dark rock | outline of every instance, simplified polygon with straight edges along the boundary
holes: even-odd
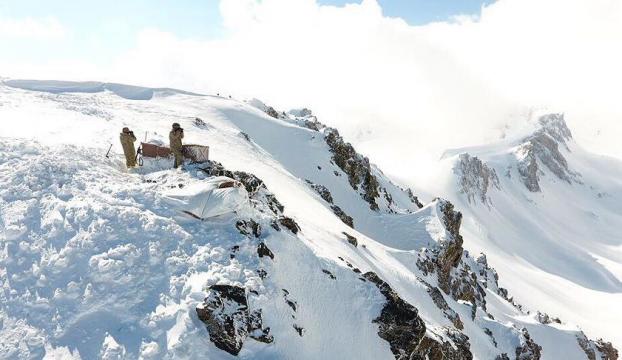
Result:
[[[496,348],[498,345],[491,330],[488,328],[484,328],[484,332],[490,337],[493,343]]]
[[[195,117],[194,121],[194,125],[198,127],[205,127],[207,125],[201,118]]]
[[[364,273],[363,277],[376,285],[387,301],[384,306],[379,317],[373,321],[379,325],[379,336],[389,342],[391,350],[397,360],[410,359],[453,359],[458,360],[473,359],[467,337],[457,332],[448,332],[456,346],[455,350],[450,342],[441,343],[431,338],[426,336],[426,325],[418,315],[417,309],[405,301],[385,282],[372,272]]]
[[[438,275],[439,286],[446,294],[450,294],[450,275],[451,269],[457,266],[462,256],[463,248],[462,249],[463,239],[459,232],[462,218],[462,214],[454,210],[454,206],[450,202],[440,199],[439,208],[442,213],[442,219],[444,226],[450,235],[446,242],[443,244],[436,261],[439,270]]]
[[[247,133],[243,132],[240,132],[240,136],[242,136],[245,140],[249,142],[251,141],[250,137]]]
[[[256,270],[257,273],[261,279],[265,279],[267,276],[267,272],[263,269],[260,269]]]
[[[336,216],[344,223],[352,228],[354,228],[353,218],[345,213],[340,207],[336,205],[331,205],[331,209]]]
[[[375,211],[380,210],[375,198],[379,197],[378,186],[378,180],[372,173],[370,164],[368,159],[357,153],[351,144],[345,142],[336,129],[325,128],[325,140],[329,148],[333,155],[332,159],[338,167],[348,175],[348,179],[351,186],[355,191],[362,187],[361,197],[370,204],[370,208]]]
[[[197,314],[199,318],[206,326],[209,333],[210,339],[218,348],[227,352],[233,355],[237,355],[241,349],[245,340],[249,336],[259,339],[264,342],[272,342],[273,340],[269,333],[269,328],[262,329],[261,311],[250,312],[248,306],[245,290],[237,286],[225,285],[215,285],[210,287],[210,291],[201,307],[196,308]],[[264,334],[261,336],[256,336],[257,332]]]
[[[498,356],[494,359],[497,360],[510,360],[510,359],[507,354],[508,353],[503,353],[499,355],[496,355]]]
[[[461,330],[465,327],[459,316],[454,310],[450,308],[443,296],[441,292],[437,287],[433,287],[422,280],[421,280],[427,287],[427,291],[431,298],[438,308],[442,310],[444,314],[454,325],[457,329]]]
[[[417,196],[416,197],[410,188],[406,190],[406,192],[411,202],[421,209],[424,205],[420,202]]]
[[[304,328],[299,326],[295,324],[294,323],[293,327],[298,334],[302,337],[304,334],[305,330]]]
[[[317,192],[321,197],[324,200],[330,204],[333,204],[333,200],[332,195],[329,190],[325,186],[313,183],[308,180],[307,181],[313,190]]]
[[[336,280],[336,276],[332,273],[329,271],[325,269],[322,269],[322,272],[328,275],[331,279]]]
[[[601,339],[600,339],[596,341],[595,345],[598,350],[601,354],[601,359],[604,360],[617,360],[619,355],[618,350],[614,348],[612,344]]]
[[[355,247],[359,246],[358,245],[358,241],[357,238],[345,232],[342,232],[343,235],[345,235],[348,242],[349,243]]]
[[[248,236],[252,235],[251,234],[257,238],[261,236],[262,228],[261,230],[261,225],[256,222],[252,219],[248,220],[250,221],[240,220],[236,222],[236,227],[241,234]]]
[[[288,306],[290,306],[295,313],[297,310],[297,302],[287,299],[286,298],[286,302]]]
[[[273,107],[269,106],[267,106],[265,112],[267,114],[272,117],[277,119],[279,118],[279,114]]]
[[[259,257],[262,258],[265,256],[269,257],[272,259],[274,259],[274,254],[263,242],[259,244],[257,248],[257,252]]]
[[[292,233],[297,234],[300,230],[300,228],[298,224],[292,218],[286,217],[282,217],[277,221],[284,227],[291,231]]]
[[[540,360],[541,356],[542,347],[536,343],[531,337],[527,330],[528,329],[523,328],[520,332],[519,337],[521,346],[516,348],[516,360]]]
[[[589,360],[596,360],[596,353],[592,342],[587,338],[583,332],[582,332],[576,336],[578,344],[585,353],[588,359]]]

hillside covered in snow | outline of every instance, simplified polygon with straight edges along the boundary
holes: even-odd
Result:
[[[615,226],[622,224],[619,205],[622,165],[582,152],[559,116],[545,117],[527,133],[499,144],[449,153],[440,165],[438,187],[424,190],[442,197],[419,199],[417,190],[395,184],[335,130],[320,123],[309,109],[280,112],[256,100],[246,102],[167,89],[148,89],[115,84],[20,81],[0,82],[0,205],[0,359],[74,358],[95,359],[617,359],[619,339],[620,239]],[[185,128],[185,143],[209,145],[212,161],[174,170],[170,159],[146,159],[143,167],[127,171],[118,139],[122,127],[129,126],[141,141],[167,143],[170,126],[175,121]],[[105,157],[111,143],[113,156]]]

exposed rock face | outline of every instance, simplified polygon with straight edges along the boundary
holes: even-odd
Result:
[[[426,336],[426,325],[418,315],[417,309],[405,301],[385,282],[372,272],[368,272],[362,276],[376,285],[387,301],[379,317],[373,321],[379,324],[379,336],[389,342],[391,350],[396,358],[400,360],[413,359],[472,359],[468,338],[460,333],[448,333],[456,345],[456,349],[448,342],[441,342]]]
[[[589,360],[618,360],[618,351],[612,345],[612,344],[601,339],[595,341],[589,340],[583,332],[577,335],[577,341],[582,350],[584,351],[588,359]]]
[[[423,280],[419,279],[421,282],[427,286],[427,291],[431,298],[438,308],[442,310],[446,318],[448,318],[454,325],[457,329],[462,330],[464,326],[458,314],[454,310],[450,308],[442,294],[440,290],[436,287],[432,286]]]
[[[600,339],[594,344],[600,353],[601,357],[602,360],[617,360],[619,355],[618,350],[614,348],[610,342],[605,342],[604,340]]]
[[[331,209],[336,216],[344,223],[352,228],[354,228],[354,223],[353,218],[344,212],[340,207],[336,205],[331,205]]]
[[[257,250],[258,255],[260,258],[263,257],[268,257],[272,259],[274,259],[274,255],[272,251],[268,248],[266,244],[262,242],[258,245]]]
[[[563,114],[551,114],[540,117],[539,121],[540,129],[535,132],[524,140],[523,144],[518,148],[518,170],[523,182],[528,189],[533,192],[540,192],[540,177],[543,173],[540,163],[550,170],[556,177],[570,184],[573,182],[580,182],[578,179],[580,175],[570,170],[566,159],[560,151],[560,145],[569,150],[566,141],[572,140],[572,135],[565,122]]]
[[[421,209],[424,205],[419,201],[418,197],[414,195],[414,194],[410,188],[409,187],[406,191],[407,194],[409,198],[413,204],[417,205],[417,207]]]
[[[251,219],[247,221],[245,220],[240,220],[236,222],[236,227],[241,234],[248,236],[252,235],[257,238],[261,236],[262,228],[261,230],[261,225],[256,222],[252,219]]]
[[[453,171],[458,175],[459,179],[460,192],[467,196],[469,203],[473,203],[477,201],[487,204],[490,200],[488,193],[494,188],[499,189],[499,180],[495,170],[483,162],[478,157],[473,157],[466,153],[459,155],[459,161]]]
[[[516,348],[516,360],[539,360],[541,357],[541,353],[542,347],[534,342],[527,330],[528,329],[523,328],[520,332],[519,337],[521,346]]]
[[[345,232],[342,232],[343,235],[345,235],[347,242],[356,247],[358,246],[358,242],[357,238]]]
[[[336,216],[340,218],[340,220],[349,226],[353,228],[354,226],[353,218],[347,214],[337,205],[335,205],[332,195],[329,190],[325,186],[313,183],[309,180],[305,180],[311,187],[313,189],[322,197],[322,199],[331,204],[330,208]]]
[[[273,337],[269,334],[270,328],[263,328],[262,322],[261,311],[250,312],[247,301],[245,289],[239,287],[227,285],[215,285],[210,287],[210,291],[201,307],[196,308],[199,319],[206,324],[210,336],[210,340],[220,349],[225,351],[233,355],[237,355],[240,351],[244,342],[249,336],[258,341],[269,343],[273,342]]]
[[[438,276],[439,286],[445,293],[450,294],[450,280],[451,270],[458,265],[463,252],[463,239],[459,232],[462,218],[462,214],[454,210],[454,206],[449,202],[441,199],[439,203],[439,208],[442,213],[442,220],[449,235],[447,239],[441,245],[440,250],[436,259],[436,264],[438,268]]]
[[[269,106],[268,106],[265,111],[268,115],[274,118],[279,118],[279,114],[273,107]]]
[[[394,292],[388,284],[382,280],[373,272],[364,273],[364,278],[374,283],[385,297],[387,302],[381,312],[380,316],[374,320],[379,326],[379,336],[389,342],[393,353],[397,359],[409,359],[410,355],[414,353],[419,343],[424,336],[426,331],[426,327],[423,321],[418,315],[418,310],[400,298],[398,294]]]
[[[291,231],[292,233],[297,234],[300,229],[299,225],[296,222],[296,221],[291,218],[287,217],[280,217],[278,221],[284,227]]]
[[[377,178],[372,173],[371,167],[369,159],[358,154],[350,143],[345,142],[336,129],[325,128],[325,140],[333,154],[333,160],[337,166],[343,170],[348,176],[349,182],[353,189],[358,190],[360,189],[360,193],[363,199],[370,204],[370,208],[375,211],[380,210],[376,200],[379,196],[379,184]]]
[[[308,180],[305,181],[311,186],[311,188],[314,190],[321,196],[321,198],[330,204],[333,204],[333,200],[332,195],[328,189],[324,186],[319,184],[315,184]]]

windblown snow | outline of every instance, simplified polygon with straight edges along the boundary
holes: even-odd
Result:
[[[321,124],[308,109],[282,113],[257,101],[247,102],[162,89],[148,89],[118,85],[23,81],[0,83],[0,310],[0,359],[15,359],[397,359],[616,359],[618,353],[607,341],[620,346],[622,255],[621,165],[586,153],[566,134],[557,139],[542,122],[537,129],[543,129],[503,143],[449,154],[440,164],[438,188],[422,189],[450,199],[417,199],[417,192],[395,184],[332,129]],[[170,159],[146,159],[143,168],[126,170],[118,138],[121,127],[129,126],[141,141],[166,143],[169,127],[175,121],[185,128],[185,142],[210,146],[211,163],[187,164],[183,171],[173,170]],[[112,143],[111,157],[104,156]]]

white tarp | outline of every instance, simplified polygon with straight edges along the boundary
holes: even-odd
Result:
[[[199,219],[205,219],[233,212],[248,204],[249,200],[248,194],[243,185],[233,179],[226,177],[217,177],[206,181],[186,186],[180,189],[176,189],[166,193],[165,197],[168,202],[183,212]]]

